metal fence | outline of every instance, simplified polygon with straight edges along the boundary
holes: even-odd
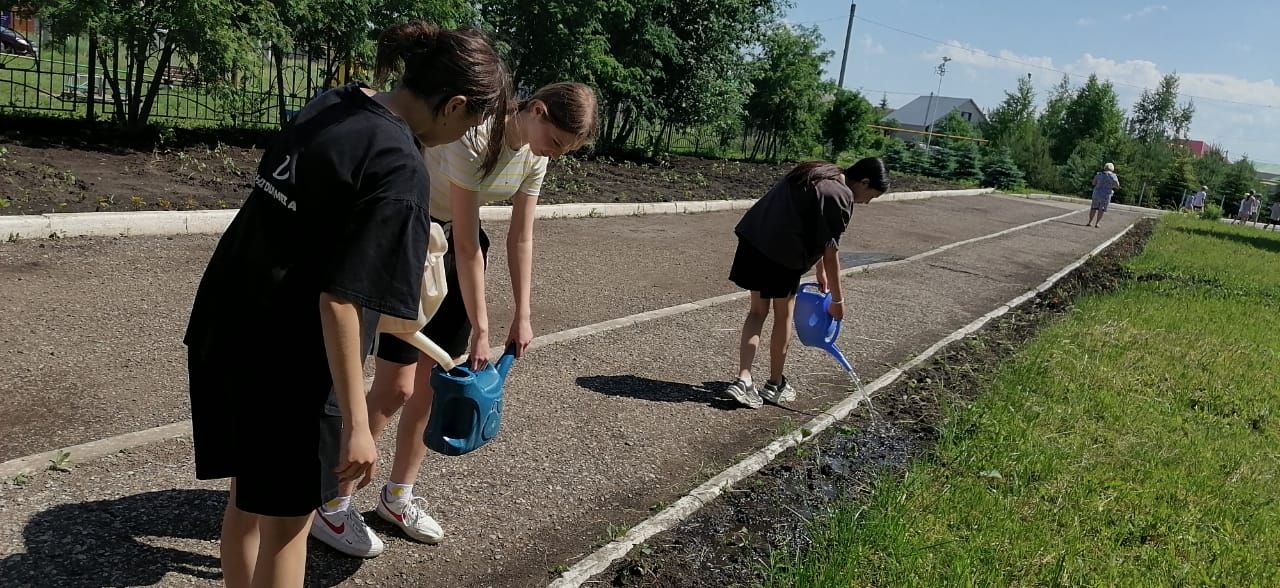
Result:
[[[318,93],[359,76],[359,71],[332,54],[290,54],[277,57],[265,46],[256,52],[257,58],[222,79],[204,79],[197,54],[175,53],[163,61],[153,56],[140,65],[131,61],[121,44],[93,37],[56,38],[36,19],[20,30],[37,49],[35,56],[0,52],[0,112],[24,112],[41,115],[92,120],[127,120],[132,95],[138,91],[135,68],[142,67],[141,92],[133,102],[136,109],[150,91],[153,80],[159,84],[147,120],[178,127],[272,128],[280,125]],[[708,128],[679,128],[657,122],[643,122],[635,128],[622,147],[641,151],[740,159],[767,158],[767,142],[757,133],[747,130],[720,131]],[[157,34],[154,50],[163,44],[163,37]]]
[[[0,111],[21,111],[65,117],[93,119],[125,118],[138,85],[126,83],[137,78],[136,68],[142,68],[141,92],[132,103],[143,103],[154,79],[158,84],[148,119],[178,126],[276,127],[322,90],[344,83],[352,77],[352,68],[330,55],[285,54],[278,59],[264,46],[251,63],[242,64],[220,79],[205,79],[201,72],[199,55],[174,53],[163,62],[154,56],[140,64],[132,62],[119,44],[86,36],[60,39],[52,37],[46,28],[37,24],[26,38],[37,48],[36,55],[21,55],[6,51],[0,54]],[[164,40],[157,34],[156,43]]]

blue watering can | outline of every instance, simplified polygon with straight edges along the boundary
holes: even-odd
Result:
[[[835,320],[829,313],[832,298],[830,293],[822,293],[817,283],[807,283],[801,285],[796,297],[794,317],[794,322],[798,338],[804,345],[824,350],[833,356],[845,371],[853,373],[853,368],[836,346],[836,342],[840,333],[842,321]]]
[[[509,346],[500,358],[477,372],[465,366],[455,366],[450,370],[439,364],[432,370],[431,383],[434,394],[431,414],[424,435],[424,442],[431,450],[449,456],[463,455],[481,447],[498,434],[503,410],[503,385],[516,358],[514,346]]]
[[[418,317],[411,320],[384,315],[379,318],[378,330],[399,337],[437,362],[430,379],[434,394],[432,409],[423,442],[432,450],[450,456],[462,455],[479,448],[496,436],[500,428],[503,405],[502,387],[515,359],[515,349],[510,345],[499,360],[478,371],[456,365],[451,355],[420,332],[438,310],[447,292],[447,282],[442,260],[448,248],[445,232],[439,224],[431,222],[426,264],[422,281]]]

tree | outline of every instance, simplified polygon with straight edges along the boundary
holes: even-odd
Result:
[[[1238,198],[1244,194],[1259,189],[1256,168],[1246,155],[1232,164],[1228,169],[1220,190],[1229,198]]]
[[[957,163],[957,159],[953,150],[947,147],[941,146],[934,146],[926,153],[929,153],[927,164],[926,175],[937,178],[950,178],[955,171]]]
[[[147,124],[163,81],[168,74],[166,67],[155,67],[156,63],[168,66],[175,53],[200,54],[199,64],[203,78],[211,78],[228,72],[233,64],[253,58],[254,47],[242,42],[233,25],[237,16],[247,11],[256,15],[273,10],[270,5],[262,2],[251,2],[246,5],[228,0],[173,0],[165,2],[140,2],[132,0],[104,0],[93,2],[74,0],[33,0],[31,6],[51,29],[56,39],[77,38],[82,35],[97,34],[99,38],[96,53],[88,57],[95,60],[112,97],[116,121],[136,129]],[[122,61],[116,66],[112,59],[117,47]]]
[[[753,75],[751,80],[754,90],[746,103],[747,125],[759,133],[751,154],[753,158],[761,154],[770,159],[803,152],[815,145],[819,132],[823,94],[831,90],[831,85],[822,81],[823,68],[833,53],[820,51],[822,37],[816,28],[795,27],[779,24],[772,27],[762,41],[760,54],[752,61]]]
[[[1215,191],[1223,188],[1225,182],[1231,166],[1230,162],[1225,151],[1216,145],[1210,147],[1203,156],[1195,159],[1193,163],[1194,173],[1201,184]]]
[[[1191,101],[1179,106],[1177,102],[1180,80],[1176,73],[1164,75],[1155,91],[1144,90],[1134,107],[1128,126],[1130,134],[1140,141],[1152,142],[1185,137],[1196,109]]]
[[[995,141],[1000,142],[1006,137],[1022,132],[1023,128],[1036,122],[1035,92],[1029,79],[1020,77],[1017,82],[1017,89],[1013,92],[1006,92],[1003,101],[988,113],[987,122],[982,134]]]
[[[1156,194],[1159,206],[1163,208],[1176,208],[1181,206],[1183,195],[1198,188],[1192,169],[1189,153],[1184,151],[1178,154],[1166,171],[1165,177],[1157,187]]]
[[[781,5],[777,0],[663,0],[663,16],[667,30],[675,40],[674,51],[663,55],[660,71],[653,88],[663,120],[673,126],[712,126],[720,130],[741,120],[742,108],[751,89],[742,53],[749,42],[759,37],[764,25],[775,17]]]
[[[1056,135],[1050,135],[1055,160],[1066,162],[1078,143],[1089,139],[1106,146],[1121,137],[1124,118],[1113,85],[1109,82],[1103,82],[1095,75],[1090,75],[1084,86],[1078,89],[1074,96],[1066,106]]]
[[[1106,147],[1091,140],[1085,140],[1078,143],[1066,162],[1062,167],[1060,173],[1063,182],[1060,191],[1068,194],[1081,195],[1089,194],[1092,190],[1092,180],[1105,162]]]
[[[1058,168],[1050,153],[1050,143],[1041,130],[1039,123],[1033,120],[1016,127],[997,141],[997,146],[1009,149],[1015,164],[1025,175],[1026,182],[1032,186],[1051,191],[1060,191],[1060,177]]]
[[[1055,144],[1058,136],[1062,133],[1066,110],[1074,98],[1069,76],[1065,74],[1060,82],[1051,89],[1045,108],[1039,119],[1040,127],[1045,136],[1049,141],[1051,146]]]
[[[518,91],[527,92],[547,83],[568,79],[581,81],[596,87],[602,104],[603,128],[599,144],[604,150],[625,145],[641,122],[661,120],[663,126],[655,139],[674,126],[711,126],[722,133],[741,122],[745,100],[750,93],[752,71],[746,67],[744,52],[748,45],[760,38],[766,24],[775,21],[782,0],[554,0],[532,3],[496,0],[479,4],[483,18],[507,58]]]
[[[999,148],[983,166],[983,173],[982,186],[991,187],[1002,190],[1016,189],[1022,186],[1023,175],[1014,162],[1007,148]]]
[[[979,138],[980,134],[977,129],[962,117],[958,110],[953,110],[934,125],[932,131],[940,135],[947,135],[957,137]],[[943,136],[933,137],[932,144],[944,147],[951,147],[959,143],[970,142],[963,139],[956,139]]]
[[[876,113],[870,103],[859,92],[838,89],[830,107],[823,120],[823,137],[832,147],[834,155],[838,157],[841,153],[852,150],[859,152],[875,144],[879,133],[869,127],[877,120]]]
[[[882,157],[886,165],[892,173],[899,175],[924,175],[926,167],[925,151],[910,145],[899,139],[890,137],[887,141]]]
[[[950,173],[945,177],[949,179],[961,182],[980,182],[983,178],[983,173],[981,167],[980,149],[977,143],[971,142],[962,142],[954,147],[954,162]]]

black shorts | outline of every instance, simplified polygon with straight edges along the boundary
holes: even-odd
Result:
[[[297,375],[287,365],[263,366],[259,369],[188,357],[196,477],[202,480],[234,478],[236,482],[236,506],[241,510],[260,515],[289,517],[306,515],[338,494],[338,481],[333,472],[340,448],[341,418],[325,384],[308,385],[292,377]]]
[[[746,290],[758,292],[763,299],[779,299],[792,297],[797,293],[804,270],[796,270],[782,265],[769,258],[753,246],[740,238],[730,272],[729,278],[733,283]]]
[[[458,278],[454,252],[453,236],[450,224],[432,219],[445,227],[448,250],[442,260],[445,266],[447,293],[437,312],[421,332],[453,357],[462,356],[467,350],[472,329],[467,314]],[[376,356],[380,359],[403,365],[418,363],[420,353],[418,349],[396,336],[384,333],[379,335]],[[485,231],[479,228],[479,241],[487,268],[487,258],[490,242]]]

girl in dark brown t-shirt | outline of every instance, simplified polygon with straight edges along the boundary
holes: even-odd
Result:
[[[739,242],[729,279],[750,292],[750,308],[741,333],[739,377],[726,390],[738,403],[757,409],[765,400],[775,404],[794,400],[796,392],[787,382],[783,373],[796,294],[803,274],[813,267],[821,290],[832,292],[831,314],[838,319],[843,319],[843,302],[839,279],[838,244],[851,218],[853,204],[864,204],[888,191],[889,183],[884,164],[877,158],[866,158],[843,170],[836,165],[824,162],[808,162],[796,166],[746,213],[735,229]],[[765,320],[773,307],[774,325],[770,348],[770,379],[757,390],[752,380],[751,370]]]

